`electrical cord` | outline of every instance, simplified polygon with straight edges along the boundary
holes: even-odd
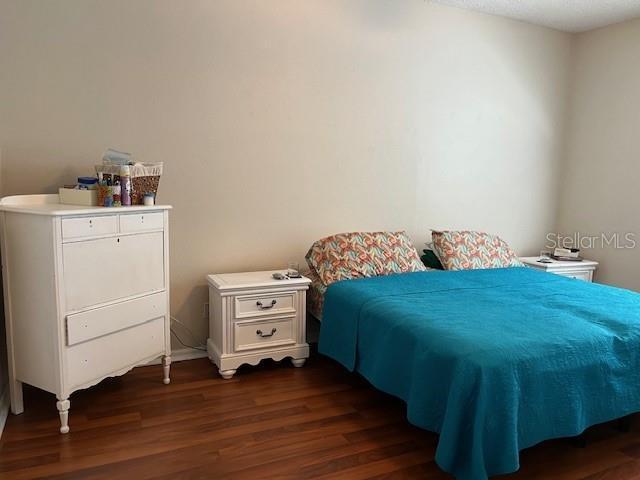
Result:
[[[184,342],[173,328],[170,328],[170,330],[173,335],[177,340],[183,347],[190,348],[195,350],[206,351],[205,345],[197,346],[190,345]],[[182,326],[189,334],[193,338],[195,337],[190,329],[182,322],[176,318],[170,315],[170,319]]]

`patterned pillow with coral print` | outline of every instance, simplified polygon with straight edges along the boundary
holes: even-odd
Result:
[[[326,285],[342,280],[383,275],[406,272],[427,270],[419,259],[418,254],[405,232],[354,232],[334,235],[322,239],[314,243],[305,257],[311,269],[315,271],[322,282]]]
[[[468,231],[432,231],[433,249],[441,262],[445,270],[460,270],[517,267],[524,266],[513,251],[504,240],[497,236],[482,232]]]

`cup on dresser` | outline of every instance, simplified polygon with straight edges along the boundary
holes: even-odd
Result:
[[[295,262],[288,262],[287,267],[286,273],[289,278],[300,278],[301,276],[299,272],[299,263]]]

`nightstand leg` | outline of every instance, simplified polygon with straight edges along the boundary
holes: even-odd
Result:
[[[164,375],[163,382],[165,384],[169,384],[170,382],[170,373],[171,357],[169,356],[163,356],[162,360],[163,368],[163,377]]]
[[[305,364],[306,360],[306,358],[296,359],[292,358],[291,361],[294,367],[298,368],[303,366]]]
[[[219,369],[219,373],[222,377],[223,379],[227,380],[232,378],[236,372],[236,369],[222,370]]]
[[[69,432],[68,420],[68,416],[70,407],[70,402],[67,397],[67,399],[59,399],[56,404],[56,406],[59,412],[60,422],[61,423],[60,430],[60,434],[65,434]]]

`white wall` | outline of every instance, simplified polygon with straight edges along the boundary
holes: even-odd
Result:
[[[640,291],[640,226],[638,208],[638,187],[640,178],[640,19],[580,34],[575,37],[571,87],[570,110],[567,135],[567,152],[557,227],[559,231],[572,236],[577,233],[584,237],[597,236],[602,232],[620,234],[633,233],[638,244],[635,249],[618,249],[598,243],[584,254],[601,262],[596,280]]]
[[[477,228],[502,234],[521,253],[537,252],[553,225],[557,193],[555,171],[561,158],[570,47],[569,35],[514,21],[431,4],[422,0],[363,0],[193,1],[1,0],[0,7],[0,142],[3,152],[2,178],[4,194],[49,192],[83,174],[88,174],[109,145],[133,152],[140,161],[165,161],[166,173],[161,182],[159,200],[172,205],[172,313],[192,327],[202,339],[207,332],[201,306],[206,300],[205,273],[280,267],[293,258],[302,262],[307,249],[316,238],[341,231],[373,229],[406,229],[420,248],[430,227]]]

